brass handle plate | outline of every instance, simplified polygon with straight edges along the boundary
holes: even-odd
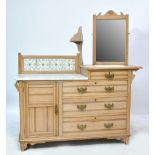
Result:
[[[86,109],[87,105],[77,105],[77,109],[81,110],[79,111],[84,111]]]
[[[87,88],[77,88],[78,93],[83,94],[87,92]]]
[[[109,129],[113,127],[113,123],[104,123],[104,127],[108,129]]]
[[[110,87],[109,85],[109,87],[105,87],[105,91],[109,93],[114,92],[114,86]]]
[[[105,108],[109,110],[113,109],[114,108],[114,104],[113,103],[111,104],[104,104]]]
[[[78,124],[77,127],[78,129],[82,130],[86,129],[87,125],[85,124]]]
[[[114,74],[111,74],[109,71],[108,75],[106,72],[105,77],[105,78],[109,80],[113,80],[114,78]]]

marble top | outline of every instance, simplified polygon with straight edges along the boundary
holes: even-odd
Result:
[[[85,76],[81,74],[19,74],[16,78],[17,81],[30,80],[88,80],[88,77]]]

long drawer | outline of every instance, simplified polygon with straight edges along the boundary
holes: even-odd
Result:
[[[64,98],[63,100],[63,104],[68,104],[79,103],[83,103],[98,102],[127,102],[127,98],[128,99],[126,96],[120,97],[115,96],[117,97],[114,96],[110,97],[106,97],[100,96],[102,97],[96,96],[91,96],[87,98],[86,97],[76,98]]]
[[[127,97],[122,97],[118,98],[118,97],[109,98],[105,98],[101,97],[103,98],[81,98],[77,99],[75,98],[71,99],[67,98],[68,99],[63,99],[63,117],[71,117],[88,116],[105,115],[122,114],[126,114],[127,110]]]
[[[117,81],[109,81],[107,82],[103,80],[104,81],[100,81],[96,80],[97,81],[90,81],[72,82],[63,82],[63,96],[64,98],[71,97],[69,98],[78,97],[84,97],[101,96],[107,97],[114,96],[127,96],[128,87],[127,82],[127,80]]]
[[[78,122],[67,122],[63,123],[63,132],[86,132],[102,130],[102,131],[105,130],[120,130],[124,129],[125,131],[126,127],[126,120],[108,120],[106,121],[96,121],[92,122],[88,121]]]
[[[63,111],[73,111],[78,112],[82,111],[83,113],[83,111],[96,110],[110,110],[108,111],[122,109],[126,109],[126,107],[127,103],[125,102],[93,102],[91,103],[75,103],[69,104],[71,103],[65,104],[63,106]]]

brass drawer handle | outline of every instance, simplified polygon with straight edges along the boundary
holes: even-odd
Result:
[[[105,78],[109,80],[113,80],[114,78],[114,74],[111,74],[109,71],[108,75],[106,72],[105,77]]]
[[[109,93],[114,92],[114,86],[110,87],[105,87],[105,91]]]
[[[78,124],[77,127],[78,129],[82,130],[86,129],[87,125],[85,124]]]
[[[113,123],[104,123],[104,127],[108,129],[109,129],[113,127]]]
[[[77,105],[77,109],[79,109],[81,111],[85,110],[87,106],[88,105]]]
[[[87,88],[77,88],[78,93],[83,94],[87,92]]]
[[[112,110],[110,109],[114,108],[114,104],[113,103],[111,104],[104,104],[105,108],[109,110]]]

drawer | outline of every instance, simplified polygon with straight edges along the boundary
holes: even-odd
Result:
[[[127,79],[128,77],[128,71],[94,71],[90,72],[90,77],[91,79],[95,79],[110,80],[116,80]]]
[[[101,80],[103,81],[98,80],[86,81],[82,81],[78,82],[80,81],[76,82],[77,81],[71,82],[63,82],[63,87],[72,87],[77,86],[78,87],[83,86],[81,87],[88,86],[97,86],[112,85],[127,85],[128,83],[127,79],[124,79],[120,80]]]
[[[91,116],[106,115],[115,115],[126,114],[127,112],[127,110],[125,109],[114,109],[116,110],[112,109],[114,110],[92,110],[78,111],[63,111],[63,117],[84,117]]]
[[[54,102],[54,96],[52,95],[29,95],[29,104],[34,104],[45,103],[49,103],[49,104]]]
[[[120,115],[109,115],[111,116],[107,115],[103,115],[105,116],[99,115],[95,116],[91,116],[77,117],[65,117],[63,118],[63,122],[80,122],[85,121],[89,122],[96,121],[103,121],[107,120],[105,121],[109,120],[113,121],[111,120],[126,120],[127,119],[127,115],[126,114],[122,114]]]
[[[66,93],[75,93],[82,94],[94,92],[103,92],[107,93],[116,92],[123,91],[127,91],[127,85],[114,86],[110,85],[111,86],[88,86],[80,87],[82,86],[78,87],[80,86],[69,87],[65,87],[64,86],[63,91],[64,95]]]
[[[91,122],[87,121],[77,122],[67,122],[63,123],[63,132],[84,132],[91,131],[106,130],[117,130],[126,129],[126,120],[109,120],[105,121],[95,121]]]
[[[127,85],[119,85],[113,86],[115,85],[111,85],[107,86],[83,86],[85,87],[79,86],[67,87],[63,87],[63,97],[84,97],[101,96],[109,97],[120,96],[127,96],[127,89],[128,89]]]
[[[81,103],[85,103],[84,104],[86,103],[97,102],[127,102],[128,98],[126,97],[117,97],[119,96],[115,97],[111,96],[113,97],[104,97],[100,96],[102,97],[92,96],[88,98],[83,97],[85,98],[81,97],[82,98],[64,98],[63,100],[63,104],[68,104],[79,103],[77,104]]]
[[[29,93],[29,95],[39,94],[37,95],[41,94],[40,95],[44,94],[48,95],[46,94],[50,94],[50,95],[54,93],[54,88],[52,87],[29,87],[28,91]]]
[[[96,110],[106,110],[111,111],[115,110],[126,109],[127,105],[127,102],[91,102],[89,103],[75,103],[69,104],[71,103],[65,104],[63,106],[63,111],[69,111],[78,112],[82,112]]]

